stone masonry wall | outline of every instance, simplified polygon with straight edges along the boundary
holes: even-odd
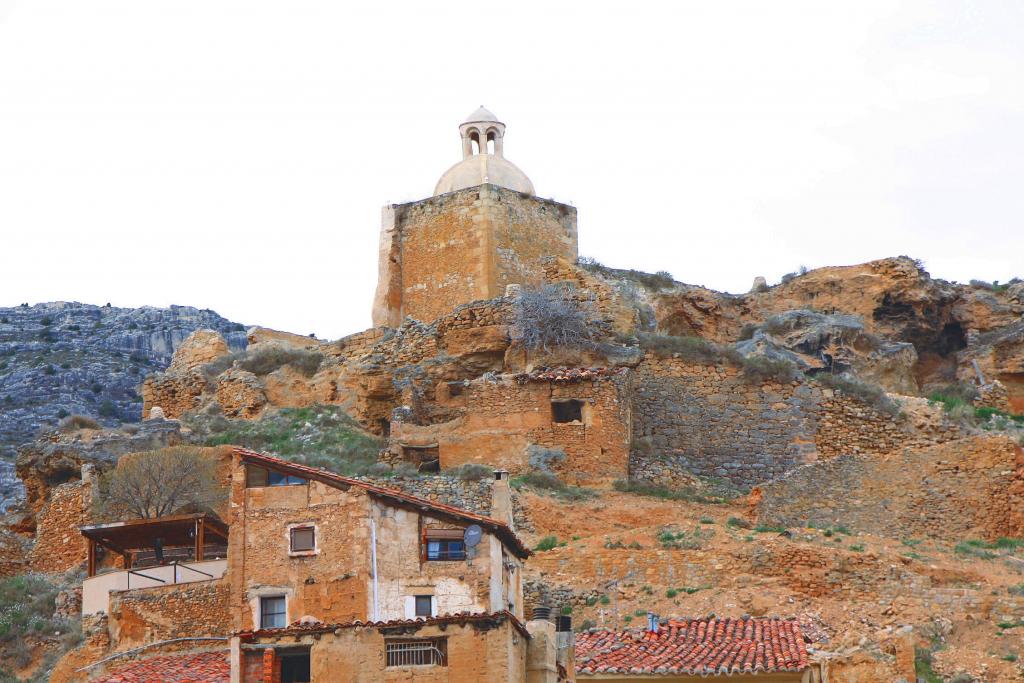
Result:
[[[481,185],[407,204],[385,207],[380,246],[379,285],[374,299],[374,325],[395,327],[408,316],[424,322],[432,322],[461,304],[500,296],[508,284],[538,285],[543,279],[541,258],[557,255],[574,262],[577,248],[576,213],[572,207],[490,185]]]
[[[687,473],[726,480],[744,488],[775,478],[800,465],[851,453],[884,453],[909,445],[925,445],[955,438],[959,432],[945,424],[913,425],[909,420],[882,412],[854,397],[808,382],[782,383],[749,379],[736,366],[696,364],[682,359],[647,356],[635,373],[633,408],[633,446],[630,463],[631,478],[669,486],[685,483]]]
[[[977,436],[925,447],[905,448],[882,456],[846,455],[802,467],[758,488],[759,502],[755,509],[759,519],[768,524],[829,526],[841,524],[857,530],[894,537],[924,537],[947,539],[1018,537],[1024,534],[1024,450],[1010,439],[998,436]]]
[[[517,382],[508,376],[486,378],[449,387],[458,392],[441,398],[441,405],[456,414],[455,418],[434,424],[420,424],[399,420],[393,421],[389,448],[394,457],[401,457],[404,447],[437,446],[442,469],[456,467],[468,463],[479,463],[519,473],[538,468],[530,460],[530,446],[538,446],[563,452],[564,458],[556,457],[545,465],[568,481],[593,483],[627,476],[629,444],[629,373],[624,372],[619,375],[569,383],[542,381]],[[578,400],[584,403],[583,420],[565,423],[554,422],[551,403],[560,400]]]
[[[61,572],[81,565],[87,557],[87,546],[84,538],[79,532],[79,527],[90,522],[89,507],[91,503],[89,495],[90,484],[79,480],[65,483],[51,491],[50,496],[37,517],[36,541],[32,551],[30,563],[33,570],[48,572]]]
[[[228,610],[229,586],[225,580],[211,581],[164,586],[111,593],[110,602],[109,628],[113,650],[122,651],[158,641],[187,637],[226,636],[231,632]]]

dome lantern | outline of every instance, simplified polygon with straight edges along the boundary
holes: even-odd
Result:
[[[481,105],[459,126],[463,159],[446,171],[436,185],[434,194],[438,195],[484,184],[492,184],[532,195],[535,193],[532,183],[520,169],[504,158],[503,140],[506,126],[491,112]]]

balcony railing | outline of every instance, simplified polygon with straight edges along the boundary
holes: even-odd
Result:
[[[185,584],[220,579],[227,570],[227,559],[199,562],[174,562],[162,565],[107,572],[88,578],[83,582],[82,607],[83,615],[108,612],[109,592],[143,589],[179,584]]]

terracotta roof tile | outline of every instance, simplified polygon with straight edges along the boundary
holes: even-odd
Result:
[[[484,621],[498,622],[507,620],[525,637],[530,637],[524,625],[510,611],[493,612],[448,614],[429,618],[424,617],[383,621],[364,621],[356,620],[349,622],[327,624],[316,620],[301,619],[285,627],[240,632],[235,634],[247,639],[263,637],[272,637],[291,634],[325,632],[349,628],[380,628],[450,624],[459,624]]]
[[[228,651],[192,653],[174,655],[158,656],[133,662],[117,668],[104,677],[97,679],[97,683],[194,683],[228,683],[231,678]]]
[[[640,629],[623,631],[591,630],[577,635],[575,653],[577,675],[586,675],[611,673],[700,675],[789,671],[796,672],[804,670],[809,664],[805,643],[799,625],[796,621],[775,618],[671,620],[659,626],[657,632]]]
[[[329,485],[357,486],[376,496],[431,510],[438,513],[480,525],[493,533],[521,558],[527,558],[531,553],[510,527],[501,521],[460,508],[440,503],[406,493],[400,490],[381,486],[357,479],[339,475],[324,469],[310,467],[246,449],[236,447],[235,451],[245,461],[265,465],[277,470],[293,473],[306,478],[323,482]]]

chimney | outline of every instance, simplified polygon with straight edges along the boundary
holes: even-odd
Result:
[[[658,616],[654,613],[649,611],[647,614],[647,630],[653,633],[657,633],[659,628],[659,620]]]
[[[514,530],[514,525],[513,510],[509,480],[509,474],[508,470],[498,469],[494,471],[494,480],[492,486],[492,504],[490,517],[497,520],[504,522]]]

